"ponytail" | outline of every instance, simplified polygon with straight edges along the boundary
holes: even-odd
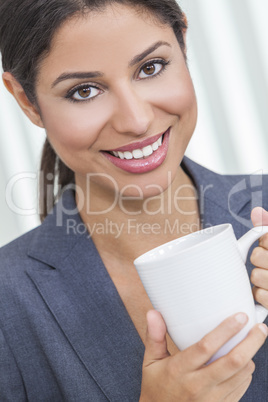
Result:
[[[59,158],[56,154],[47,138],[43,147],[40,169],[39,192],[39,203],[40,213],[39,215],[42,222],[48,214],[55,204],[60,194],[61,189],[70,183],[74,183],[74,175],[73,171],[66,166]]]

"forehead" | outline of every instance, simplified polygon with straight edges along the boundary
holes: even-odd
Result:
[[[56,62],[61,61],[63,67],[66,62],[69,68],[75,68],[77,63],[87,59],[92,64],[98,63],[98,59],[103,60],[103,56],[111,62],[115,61],[116,56],[124,54],[127,58],[137,54],[145,48],[158,40],[164,40],[164,37],[174,43],[177,43],[175,35],[171,27],[160,22],[158,18],[147,11],[143,12],[139,9],[123,5],[114,4],[108,6],[100,11],[89,12],[82,16],[75,16],[65,22],[55,34],[52,41],[49,53],[40,66],[48,66]]]
[[[77,15],[66,21],[55,35],[52,41],[52,46],[54,46],[65,39],[66,35],[70,30],[79,32],[79,29],[83,28],[83,26],[87,25],[88,35],[88,40],[90,33],[98,34],[94,39],[102,39],[109,40],[109,36],[117,31],[120,35],[122,30],[124,30],[128,26],[130,34],[134,30],[137,35],[137,31],[135,28],[140,28],[143,26],[145,29],[154,28],[164,29],[170,26],[165,25],[153,14],[147,9],[139,7],[133,7],[126,5],[115,3],[113,3],[96,11],[85,11],[85,13]],[[91,35],[91,41],[93,38]]]

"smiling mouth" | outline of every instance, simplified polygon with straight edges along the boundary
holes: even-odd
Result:
[[[143,159],[153,154],[162,144],[164,133],[160,138],[151,145],[146,146],[142,148],[138,148],[131,151],[119,152],[121,151],[112,151],[109,153],[118,158],[123,159],[131,160],[132,159]]]
[[[138,174],[147,173],[159,167],[164,161],[167,155],[169,144],[170,131],[171,127],[169,127],[168,130],[161,134],[148,138],[143,141],[130,144],[117,149],[106,151],[102,151],[103,156],[105,157],[118,168],[130,173]]]
[[[115,151],[117,150],[111,151],[104,151],[111,155],[117,158],[122,160],[124,159],[129,160],[136,159],[144,159],[150,156],[155,152],[161,147],[163,142],[164,136],[168,130],[166,132],[162,134],[159,138],[155,140],[152,144],[148,144],[148,139],[147,142],[148,145],[146,145],[143,147],[138,148],[129,150],[125,149],[120,151],[121,150]],[[122,147],[125,148],[127,147]]]

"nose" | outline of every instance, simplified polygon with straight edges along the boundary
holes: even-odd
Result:
[[[131,135],[140,136],[144,135],[148,130],[154,118],[153,108],[149,101],[143,96],[129,86],[125,86],[120,88],[115,95],[114,102],[114,110],[112,118],[112,125],[115,130],[119,133]]]

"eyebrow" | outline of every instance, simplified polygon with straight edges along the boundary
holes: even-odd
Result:
[[[75,79],[90,79],[95,78],[102,77],[104,74],[98,71],[93,71],[95,72],[82,72],[68,73],[64,73],[59,76],[52,84],[51,88],[53,88],[59,83],[66,80]]]
[[[105,75],[101,72],[99,71],[95,71],[93,72],[84,72],[64,73],[62,74],[52,83],[51,88],[53,88],[59,83],[66,80],[75,79],[89,79],[102,77]],[[171,46],[168,42],[162,41],[158,41],[152,45],[141,53],[137,55],[130,61],[129,66],[131,67],[140,62],[146,57],[157,49],[162,46],[166,46],[171,47]]]
[[[167,46],[171,47],[171,44],[167,43],[169,42],[162,41],[158,41],[152,45],[147,49],[143,51],[143,52],[136,56],[130,61],[129,66],[131,67],[140,62],[146,57],[157,49],[161,46]]]

